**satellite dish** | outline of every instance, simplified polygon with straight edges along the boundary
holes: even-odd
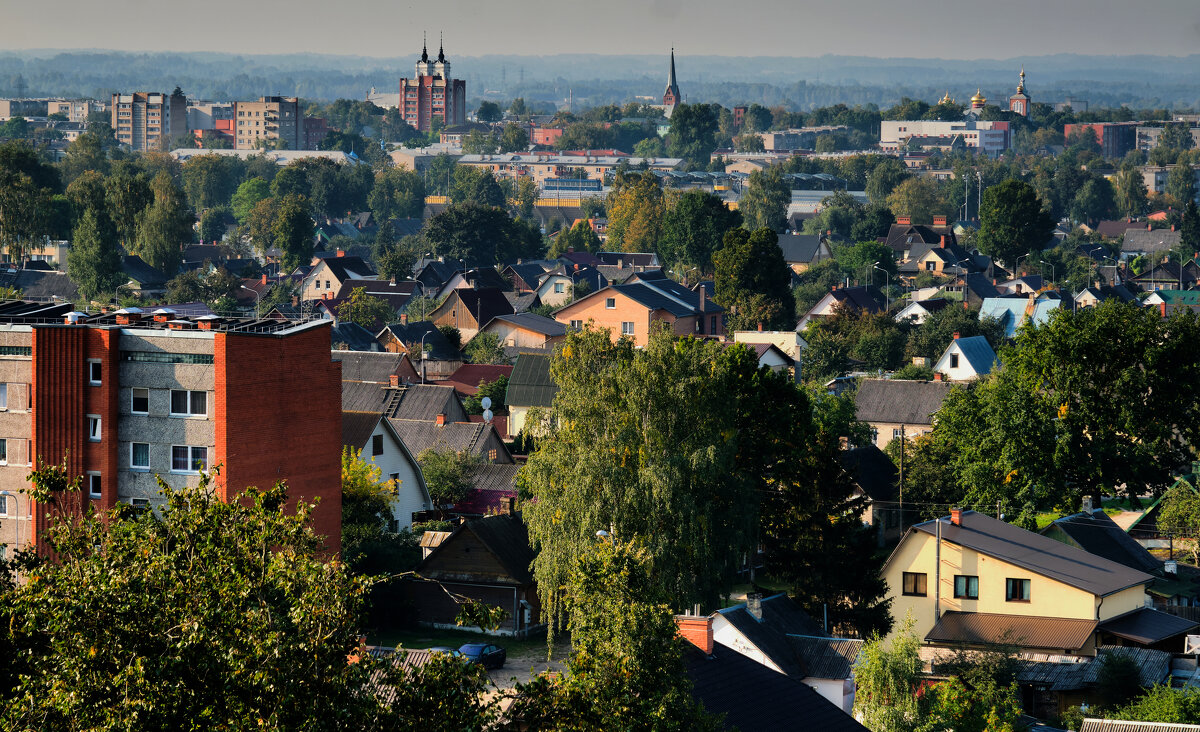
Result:
[[[482,416],[485,422],[490,422],[493,418],[493,412],[489,409],[485,409]]]
[[[490,397],[484,396],[481,401],[481,406],[485,409],[490,409],[492,405],[492,401]]]

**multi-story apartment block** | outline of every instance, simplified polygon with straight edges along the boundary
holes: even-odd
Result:
[[[201,472],[221,468],[213,481],[221,500],[233,500],[246,488],[287,481],[289,502],[319,500],[312,523],[335,553],[340,547],[341,366],[331,359],[329,321],[301,323],[215,318],[183,319],[168,310],[147,314],[133,308],[95,317],[63,312],[69,305],[27,305],[24,310],[0,312],[0,500],[0,542],[42,545],[47,527],[47,507],[30,502],[24,491],[31,463],[55,464],[65,459],[71,476],[82,478],[81,492],[71,498],[106,510],[119,502],[153,509],[161,500],[156,478],[175,488],[199,483]]]
[[[235,119],[234,102],[193,101],[188,103],[187,114],[189,130],[196,131],[217,129],[219,121]]]
[[[1005,121],[991,121],[977,120],[969,117],[960,121],[902,120],[886,120],[881,123],[880,148],[886,151],[895,151],[903,148],[911,137],[946,137],[961,136],[966,147],[978,149],[992,156],[999,155],[1011,145],[1009,122]]]
[[[436,61],[431,61],[427,51],[427,47],[423,47],[422,55],[415,65],[415,79],[399,79],[400,113],[408,124],[419,131],[426,132],[432,129],[433,121],[438,120],[442,126],[464,124],[466,120],[466,101],[465,80],[450,78],[451,67],[440,47]]]
[[[160,142],[188,132],[187,119],[187,99],[177,87],[171,95],[148,92],[137,92],[130,94],[113,93],[111,108],[112,125],[117,141],[135,151],[158,149]]]
[[[265,145],[274,147],[280,139],[285,149],[294,150],[302,149],[305,139],[303,118],[296,97],[265,96],[254,102],[234,102],[236,149],[256,149]]]

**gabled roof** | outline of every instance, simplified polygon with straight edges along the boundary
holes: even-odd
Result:
[[[501,315],[493,319],[492,323],[501,322],[550,337],[564,336],[566,332],[566,326],[550,318],[532,313],[515,313],[510,315]]]
[[[381,412],[351,411],[342,411],[342,447],[349,447],[358,450],[364,449],[369,439],[382,418]]]
[[[418,267],[414,274],[414,278],[428,288],[439,289],[455,275],[462,268],[462,263],[455,261],[448,262],[433,260]]]
[[[1087,287],[1080,291],[1076,296],[1076,300],[1080,299],[1085,293],[1090,295],[1096,299],[1101,301],[1111,299],[1115,299],[1121,302],[1133,302],[1137,300],[1137,296],[1123,284],[1111,285],[1103,285],[1098,288],[1094,286]],[[1196,304],[1200,304],[1200,292],[1196,292]],[[1184,291],[1189,293],[1194,291]],[[1160,290],[1159,293],[1164,292]]]
[[[640,304],[652,310],[664,310],[677,317],[686,317],[702,314],[713,314],[724,312],[721,307],[706,299],[703,312],[700,307],[700,295],[669,279],[655,280],[649,281],[645,280],[624,284],[614,285],[609,288],[629,297]]]
[[[994,297],[998,297],[1001,293],[986,276],[981,273],[969,273],[962,277],[965,287],[978,298],[983,299]]]
[[[148,264],[136,255],[127,255],[122,257],[122,264],[121,269],[122,273],[138,284],[144,289],[151,289],[165,286],[169,278],[164,273]]]
[[[391,376],[405,374],[409,369],[404,367],[405,354],[386,352],[333,351],[332,360],[342,363],[342,381],[364,382],[380,385],[389,385]]]
[[[947,352],[956,347],[961,353],[976,374],[983,375],[989,374],[997,360],[996,354],[984,336],[971,336],[954,339],[947,348]]]
[[[541,301],[539,295],[535,292],[531,292],[527,294],[522,294],[515,292],[507,292],[503,293],[508,300],[515,313],[523,313],[541,305]]]
[[[853,312],[865,311],[871,313],[883,312],[885,305],[885,299],[883,293],[876,287],[872,285],[839,288],[830,292],[830,296],[844,308],[848,308]]]
[[[1143,572],[1152,573],[1161,568],[1162,563],[1118,525],[1102,510],[1096,510],[1090,513],[1077,513],[1057,519],[1042,530],[1041,534],[1050,535],[1056,529],[1064,534],[1085,551],[1103,558]]]
[[[342,410],[347,411],[382,413],[391,394],[390,387],[376,383],[349,381],[342,381]]]
[[[505,269],[503,273],[513,275],[520,280],[513,283],[515,286],[531,289],[536,289],[546,274],[546,270],[538,264],[528,263],[509,264]]]
[[[1102,632],[1142,645],[1152,645],[1189,632],[1200,626],[1200,622],[1193,621],[1151,608],[1144,607],[1100,623],[1098,629]]]
[[[789,264],[810,264],[820,251],[821,244],[820,235],[795,234],[797,235],[779,236],[779,245],[783,253],[784,261]]]
[[[413,455],[419,456],[425,450],[464,452],[474,455],[482,455],[486,438],[495,431],[493,426],[485,423],[463,422],[449,422],[439,426],[435,422],[427,421],[389,418],[389,423],[401,440]],[[506,463],[512,458],[505,452]]]
[[[331,332],[331,344],[345,344],[348,350],[358,352],[379,352],[383,350],[381,346],[371,332],[356,323],[346,321],[342,321],[332,327]]]
[[[79,299],[80,295],[77,285],[71,280],[65,272],[20,269],[13,271],[0,270],[0,286],[13,288],[20,290],[25,298],[48,301],[52,300],[75,301]]]
[[[464,364],[441,383],[451,386],[461,395],[470,395],[477,394],[480,383],[491,383],[502,377],[510,376],[514,366],[495,364]]]
[[[352,255],[339,256],[325,258],[321,260],[335,277],[340,281],[355,278],[374,278],[376,274],[369,264],[360,257]]]
[[[743,603],[716,611],[762,653],[787,674],[799,679],[806,675],[806,671],[799,661],[788,639],[789,635],[827,637],[822,628],[785,594],[781,593],[761,599],[761,620],[754,617]]]
[[[453,387],[431,384],[410,384],[403,389],[398,403],[388,416],[401,420],[418,420],[432,423],[441,414],[452,414],[461,411],[461,404],[457,403],[458,398]]]
[[[1127,230],[1124,235],[1122,246],[1122,253],[1164,253],[1172,249],[1180,244],[1182,232],[1178,230],[1160,229],[1148,230],[1139,228]]]
[[[940,244],[943,234],[948,244],[957,244],[957,238],[954,233],[952,227],[898,224],[893,224],[889,229],[885,242],[887,246],[898,252],[914,249],[914,244],[924,244],[929,245]]]
[[[1030,310],[1030,300],[1025,297],[990,297],[985,299],[981,305],[979,316],[980,320],[989,317],[997,318],[1005,328],[1005,337],[1010,338],[1015,337],[1017,329],[1027,321],[1035,325],[1040,325],[1048,321],[1053,311],[1061,307],[1062,301],[1056,298],[1039,298],[1032,301],[1032,313],[1027,319],[1027,314]]]
[[[651,252],[640,252],[636,253],[628,252],[614,252],[602,251],[596,253],[596,257],[605,265],[615,265],[619,263],[625,267],[639,267],[644,268],[661,266],[658,254]]]
[[[933,416],[940,408],[953,386],[945,382],[927,382],[906,380],[864,379],[859,387],[856,396],[857,418],[865,422],[931,425]]]
[[[799,724],[806,728],[826,732],[865,732],[866,728],[804,683],[773,670],[729,648],[716,644],[710,656],[690,643],[685,643],[684,660],[688,676],[692,683],[692,695],[708,713],[722,716],[725,729],[759,730],[793,729]]]
[[[456,300],[462,303],[463,307],[476,319],[479,329],[485,326],[497,315],[511,314],[515,311],[502,290],[495,288],[485,288],[481,289],[454,289],[442,304],[430,315],[431,319],[436,320],[439,313],[450,310],[454,305]]]
[[[393,338],[405,344],[406,348],[418,351],[423,337],[426,350],[426,356],[427,360],[446,361],[453,361],[462,360],[462,354],[452,346],[446,338],[430,320],[406,323],[400,322],[389,324],[376,335],[377,339],[382,339],[385,333],[390,333]]]
[[[1037,291],[1043,288],[1044,282],[1043,277],[1038,273],[1033,275],[1026,275],[1010,279],[1000,284],[1000,286],[1005,286],[1021,284],[1027,291]]]
[[[468,520],[459,526],[424,559],[418,569],[430,563],[443,552],[445,547],[454,545],[456,537],[467,531],[473,533],[497,559],[509,576],[524,585],[532,584],[534,580],[530,567],[536,555],[530,546],[528,532],[519,514],[502,514]]]
[[[852,668],[856,662],[864,641],[860,639],[850,639],[815,636],[789,635],[788,640],[797,657],[805,670],[805,677],[823,679],[849,679],[852,675]]]
[[[604,264],[603,260],[589,252],[565,252],[558,258],[567,264],[568,268],[574,264],[594,266],[600,264]]]
[[[1102,597],[1132,587],[1149,583],[1154,579],[1145,573],[1094,555],[1077,548],[974,511],[962,511],[961,525],[940,519],[941,540],[960,545],[1067,585]],[[936,534],[938,521],[932,520],[913,525],[909,532],[921,532],[932,536]],[[1049,647],[1064,647],[1051,643]]]
[[[1103,220],[1097,223],[1093,230],[1104,238],[1115,239],[1123,238],[1126,232],[1131,229],[1145,229],[1145,224],[1141,222],[1132,222],[1125,219],[1118,220]]]
[[[454,505],[454,512],[462,514],[478,514],[483,515],[499,513],[504,507],[508,498],[516,497],[515,478],[521,466],[514,464],[500,464],[486,463],[474,467],[472,475],[472,489],[466,498]]]
[[[892,501],[896,498],[898,473],[894,462],[873,443],[866,446],[839,451],[837,456],[842,466],[851,476],[853,480],[872,501]]]
[[[534,407],[552,407],[553,398],[558,389],[550,374],[550,355],[523,353],[518,357],[511,374],[505,400],[509,406]]]

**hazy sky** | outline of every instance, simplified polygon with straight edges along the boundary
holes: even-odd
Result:
[[[435,48],[439,29],[446,32],[447,55],[590,53],[660,53],[673,44],[681,55],[777,56],[815,56],[828,53],[890,57],[1007,58],[1058,53],[1183,55],[1200,52],[1200,2],[1193,0],[705,0],[438,0],[421,2],[369,0],[203,0],[0,0],[0,49],[63,48],[102,48],[133,51],[216,51],[246,53],[316,52],[384,57],[412,55],[419,50],[422,30],[428,30]]]

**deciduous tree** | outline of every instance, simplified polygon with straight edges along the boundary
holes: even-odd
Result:
[[[678,262],[686,266],[695,267],[704,272],[711,272],[713,255],[721,246],[727,232],[740,226],[742,218],[738,211],[731,211],[718,196],[694,189],[678,197],[666,214],[659,251],[664,263],[669,265]]]
[[[1049,243],[1054,224],[1032,186],[1020,180],[1011,179],[988,188],[984,193],[980,209],[981,226],[976,241],[982,251],[1010,264],[1021,254],[1033,250],[1040,251]]]
[[[607,200],[609,245],[614,251],[635,252],[656,252],[661,238],[665,211],[664,197],[658,180],[651,172],[639,174],[618,174]]]
[[[79,288],[81,296],[88,302],[99,294],[113,292],[122,281],[121,258],[115,228],[103,209],[97,210],[89,208],[85,210],[75,228],[70,249],[67,256],[67,273]]]
[[[755,329],[759,323],[769,329],[794,327],[794,301],[790,286],[789,269],[784,261],[777,234],[766,227],[752,232],[739,228],[727,232],[723,246],[713,255],[714,267],[715,301],[727,310],[726,327],[731,330]]]
[[[182,260],[182,246],[192,240],[192,224],[194,217],[187,208],[182,192],[167,173],[159,173],[151,183],[154,202],[143,211],[138,227],[135,253],[152,266],[169,276],[174,276]]]
[[[788,225],[787,209],[791,201],[791,189],[783,177],[780,166],[773,166],[765,170],[757,170],[751,173],[747,189],[739,202],[739,210],[747,228],[753,229],[767,228],[778,233],[784,232]]]

